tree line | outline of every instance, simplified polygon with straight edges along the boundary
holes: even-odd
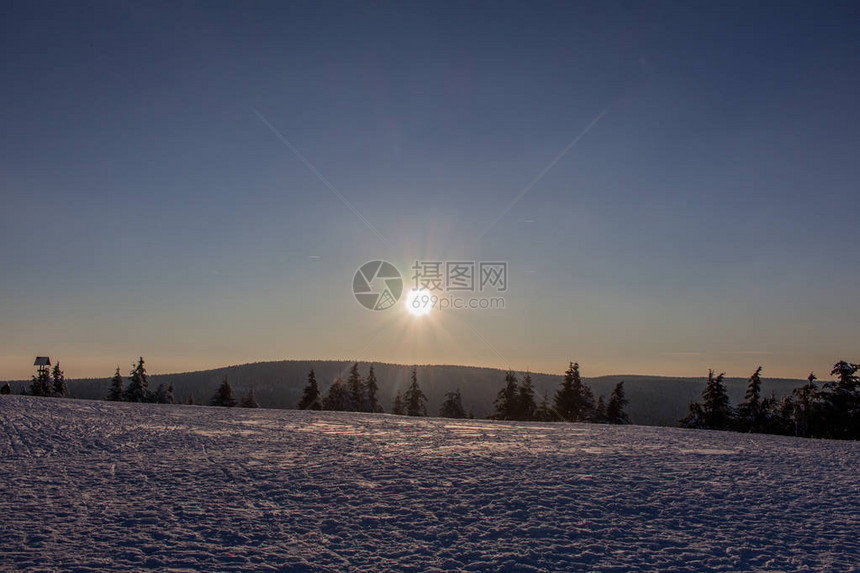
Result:
[[[298,410],[316,410],[383,413],[385,411],[378,398],[378,382],[372,364],[369,368],[368,376],[364,377],[360,373],[358,363],[353,363],[347,381],[338,376],[328,389],[324,396],[320,390],[314,370],[310,369],[306,386],[298,403]],[[417,377],[417,370],[413,368],[411,376],[411,383],[405,392],[398,392],[393,401],[392,413],[396,415],[427,416],[426,396],[421,389]],[[450,415],[449,417],[467,417]],[[462,412],[462,403],[459,408]]]
[[[809,374],[806,384],[793,390],[791,394],[779,399],[773,396],[761,398],[761,365],[756,369],[749,378],[744,401],[736,407],[732,407],[723,382],[725,374],[714,375],[714,370],[709,371],[708,380],[702,394],[702,402],[690,402],[688,414],[679,422],[682,427],[789,435],[816,438],[849,439],[860,439],[860,365],[839,360],[829,373],[837,379],[818,386],[814,372]]]
[[[178,403],[175,397],[173,384],[160,384],[154,392],[150,387],[149,378],[146,370],[144,360],[141,356],[137,363],[132,365],[127,386],[118,366],[111,381],[106,398],[107,401],[168,404],[174,404]],[[230,407],[238,405],[250,408],[259,408],[253,389],[247,392],[238,403],[233,396],[233,391],[226,376],[221,385],[210,400],[210,405]],[[195,404],[193,396],[189,395],[183,403],[189,405]]]
[[[607,401],[601,395],[595,404],[593,393],[581,379],[578,363],[571,362],[552,401],[545,394],[539,405],[535,401],[534,387],[529,372],[520,381],[513,371],[506,372],[504,383],[494,403],[495,411],[489,418],[499,420],[588,422],[618,424],[631,423],[624,409],[628,402],[624,396],[623,381],[618,383]],[[317,382],[315,372],[311,369],[297,408],[303,410],[318,410],[383,413],[385,410],[379,400],[379,384],[372,364],[366,377],[361,375],[358,363],[354,363],[346,380],[338,376],[323,396]],[[109,401],[144,403],[177,404],[172,384],[160,384],[156,390],[151,390],[144,357],[132,365],[127,385],[118,366],[112,379],[105,399]],[[391,412],[396,415],[427,416],[426,397],[418,383],[417,369],[413,367],[409,386],[394,397]],[[50,376],[45,368],[33,376],[29,394],[37,396],[63,396],[68,392],[65,379],[58,362]],[[259,408],[253,388],[237,400],[226,375],[208,403],[213,406]],[[447,393],[438,413],[441,418],[473,418],[473,414],[463,408],[461,393],[459,389]],[[189,395],[183,403],[194,404],[194,397]],[[8,382],[0,392],[9,393]]]
[[[513,371],[506,372],[504,383],[494,403],[495,410],[489,419],[529,421],[559,421],[622,424],[631,423],[624,409],[628,402],[624,394],[623,381],[619,382],[607,400],[602,395],[595,404],[593,393],[581,379],[578,363],[571,362],[551,404],[546,393],[539,405],[535,402],[534,388],[530,374],[526,373],[520,381]],[[378,383],[371,364],[367,377],[361,377],[358,363],[354,363],[346,381],[339,377],[332,384],[325,395],[321,393],[313,368],[308,375],[308,380],[297,406],[302,410],[316,410],[370,412],[384,412],[378,400]],[[396,415],[427,416],[426,403],[427,399],[418,382],[417,369],[413,368],[409,385],[405,391],[397,393],[393,401],[391,413]],[[463,408],[461,393],[459,389],[447,393],[439,409],[438,416],[448,418],[473,418],[472,414]]]
[[[536,403],[533,383],[528,372],[519,380],[514,372],[510,371],[506,374],[504,386],[498,393],[494,404],[495,410],[490,419],[554,422],[558,421],[619,424],[629,424],[630,420],[624,409],[628,402],[624,390],[624,381],[618,382],[607,400],[601,395],[595,403],[593,391],[582,381],[578,363],[570,362],[551,403],[546,392],[539,405]]]
[[[829,373],[837,379],[818,385],[815,373],[810,373],[805,384],[781,398],[761,396],[761,365],[750,375],[744,401],[735,407],[731,406],[724,382],[725,373],[717,374],[711,369],[700,401],[689,403],[688,413],[679,423],[680,427],[790,435],[815,438],[860,439],[860,365],[839,360]],[[509,370],[494,402],[494,410],[489,419],[552,422],[558,421],[615,424],[630,424],[623,381],[618,383],[607,398],[601,396],[595,401],[593,391],[582,381],[578,363],[570,362],[551,400],[546,392],[538,404],[530,372],[520,376]],[[338,376],[323,395],[311,368],[298,405],[298,409],[381,413],[385,411],[379,399],[379,384],[372,364],[366,377],[361,375],[358,363],[354,363],[346,380]],[[132,367],[127,385],[117,366],[105,399],[111,401],[171,404],[177,403],[172,383],[151,390],[144,360],[142,356]],[[68,395],[68,383],[58,361],[52,369],[40,367],[23,393],[35,396],[62,397]],[[394,397],[391,413],[396,415],[427,416],[427,398],[418,382],[417,369],[413,367],[409,386]],[[208,403],[213,406],[259,408],[253,388],[237,400],[226,375]],[[473,418],[472,413],[465,410],[459,389],[446,393],[438,412],[440,418]],[[0,394],[11,394],[10,385],[6,382],[0,390]],[[183,403],[194,404],[194,397],[189,395]]]
[[[232,388],[226,375],[221,384],[213,396],[210,400],[209,405],[214,406],[227,407],[258,408],[260,407],[256,399],[253,387],[244,394],[239,401],[235,399]]]
[[[24,394],[35,396],[52,397],[65,397],[68,393],[67,381],[58,361],[51,370],[40,367],[36,374],[32,375],[29,389],[24,389]],[[11,394],[11,388],[7,381],[0,390],[0,394]]]
[[[128,383],[126,387],[118,365],[111,381],[106,399],[110,401],[117,401],[143,403],[176,404],[172,383],[166,386],[162,382],[154,392],[150,388],[149,380],[143,357],[140,357],[137,363],[132,365]]]

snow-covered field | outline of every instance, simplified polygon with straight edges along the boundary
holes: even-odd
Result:
[[[0,401],[0,565],[4,569],[71,570],[149,568],[184,570],[409,571],[455,570],[510,571],[759,569],[764,570],[852,570],[860,564],[860,444],[660,428],[418,419],[378,415],[124,404],[1,396]]]

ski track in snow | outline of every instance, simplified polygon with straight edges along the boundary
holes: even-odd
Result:
[[[266,570],[297,571],[467,571],[788,570],[833,571],[857,570],[860,562],[860,443],[663,428],[405,418],[383,415],[126,404],[3,396],[0,404],[0,568],[69,571],[142,569],[228,571]]]

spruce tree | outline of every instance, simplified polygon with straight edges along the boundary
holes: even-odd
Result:
[[[122,377],[119,366],[117,366],[115,374],[111,381],[111,385],[108,391],[107,400],[110,401],[122,401],[125,395],[123,378]]]
[[[333,411],[346,411],[350,409],[351,403],[351,395],[345,382],[339,376],[329,388],[327,393],[322,402],[322,406],[324,410]]]
[[[793,419],[794,411],[794,404],[791,396],[787,396],[781,399],[776,398],[774,391],[772,389],[770,397],[762,399],[761,404],[762,418],[761,431],[765,433],[787,435],[792,435],[795,431]]]
[[[50,372],[44,368],[40,368],[37,373],[38,374],[32,376],[29,394],[35,396],[51,396],[51,385]]]
[[[507,371],[505,378],[505,386],[498,392],[495,404],[495,411],[491,418],[499,420],[515,420],[518,409],[518,399],[519,395],[516,375],[511,371]]]
[[[750,376],[744,402],[738,406],[738,428],[742,431],[757,431],[762,423],[761,376],[762,366],[759,366],[755,372]]]
[[[628,402],[623,386],[624,382],[620,380],[617,384],[611,394],[608,402],[606,406],[606,419],[611,424],[629,424],[630,420],[624,409]]]
[[[417,377],[417,370],[413,368],[411,379],[411,383],[404,396],[406,414],[410,416],[426,416],[426,397],[418,384]]]
[[[705,422],[705,416],[701,405],[697,402],[690,402],[688,408],[688,412],[686,416],[678,422],[680,426],[686,428],[702,428],[706,427]]]
[[[68,391],[67,383],[63,372],[60,368],[59,360],[55,365],[52,371],[52,395],[58,397],[63,397],[67,395]]]
[[[312,368],[308,375],[308,381],[298,404],[298,408],[301,410],[318,410],[322,409],[322,402],[314,371]]]
[[[731,417],[731,410],[729,404],[729,399],[723,382],[725,373],[722,373],[715,377],[713,374],[713,370],[709,370],[708,382],[705,389],[702,394],[703,400],[702,408],[704,416],[704,423],[707,428],[718,430],[726,429]]]
[[[150,401],[157,404],[167,404],[167,387],[162,382],[157,388],[155,392],[150,396]]]
[[[364,382],[359,372],[358,363],[354,363],[350,370],[350,374],[348,380],[348,387],[350,395],[350,405],[349,410],[361,412],[367,410],[366,402]]]
[[[830,374],[837,377],[837,381],[825,383],[821,391],[822,403],[820,415],[822,419],[821,426],[821,437],[840,439],[860,439],[860,376],[856,375],[860,368],[860,364],[855,364],[844,361],[838,361],[833,368]]]
[[[560,387],[555,394],[555,410],[561,419],[565,421],[574,421],[576,396],[574,389],[574,379],[579,376],[578,369],[578,362],[575,367],[571,361],[569,368],[565,373]]]
[[[398,392],[395,397],[393,403],[392,413],[395,415],[399,415],[401,416],[406,415],[405,405],[402,393]]]
[[[8,382],[7,382],[3,384],[2,388],[0,388],[0,395],[7,395],[11,394],[11,387]]]
[[[175,404],[175,399],[173,386],[172,382],[167,385],[163,383],[159,384],[158,388],[152,395],[150,399],[151,402],[159,404]]]
[[[559,420],[551,406],[550,406],[547,392],[545,392],[542,400],[537,409],[536,416],[536,420],[544,422],[551,422]]]
[[[753,373],[749,379],[749,383],[747,391],[745,395],[745,402],[755,409],[760,404],[761,382],[761,376],[762,366],[758,366],[757,370]]]
[[[770,418],[769,423],[771,426],[769,432],[785,435],[793,435],[796,430],[794,421],[795,407],[793,396],[789,395],[778,399],[772,394],[770,402]]]
[[[534,386],[529,372],[526,373],[518,390],[516,420],[535,420],[537,409],[534,398]]]
[[[816,376],[811,371],[807,379],[807,384],[793,391],[793,397],[795,402],[793,419],[795,430],[795,435],[801,437],[809,437],[814,430],[812,427],[813,409],[818,389],[815,384]]]
[[[587,422],[593,420],[595,416],[595,402],[593,392],[584,382],[581,387],[582,405],[582,420]]]
[[[837,381],[836,386],[851,390],[855,389],[860,381],[860,376],[857,376],[857,371],[860,370],[860,365],[851,363],[844,361],[839,361],[834,366],[830,374],[837,377]]]
[[[569,368],[565,373],[560,389],[556,393],[554,406],[556,413],[563,421],[574,422],[587,421],[592,419],[594,414],[594,408],[593,395],[590,389],[582,383],[578,363],[571,362]]]
[[[459,389],[455,390],[457,391],[446,393],[446,399],[442,404],[439,411],[439,416],[445,418],[466,418],[466,413],[463,407],[462,402],[461,394]]]
[[[221,384],[215,394],[210,401],[210,405],[214,406],[229,407],[236,407],[236,401],[233,395],[233,390],[228,380],[227,376],[225,376]]]
[[[125,394],[126,401],[133,402],[147,402],[151,400],[151,393],[149,389],[149,382],[144,363],[143,357],[140,357],[138,363],[132,367],[129,385],[126,389]]]
[[[260,406],[256,399],[255,394],[253,386],[243,397],[241,401],[241,407],[246,408],[259,408]]]
[[[378,384],[373,365],[370,365],[369,372],[366,381],[367,399],[368,407],[370,412],[383,412],[383,409],[378,399]]]
[[[607,410],[605,401],[603,396],[601,395],[598,400],[596,408],[595,417],[595,421],[598,423],[604,423],[608,422],[607,415]]]

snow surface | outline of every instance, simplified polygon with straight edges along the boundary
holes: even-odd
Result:
[[[127,404],[1,396],[0,409],[0,569],[115,570],[150,568],[169,570],[423,571],[444,570],[489,571],[654,570],[856,570],[860,561],[860,444],[663,428],[404,418],[382,415]]]

